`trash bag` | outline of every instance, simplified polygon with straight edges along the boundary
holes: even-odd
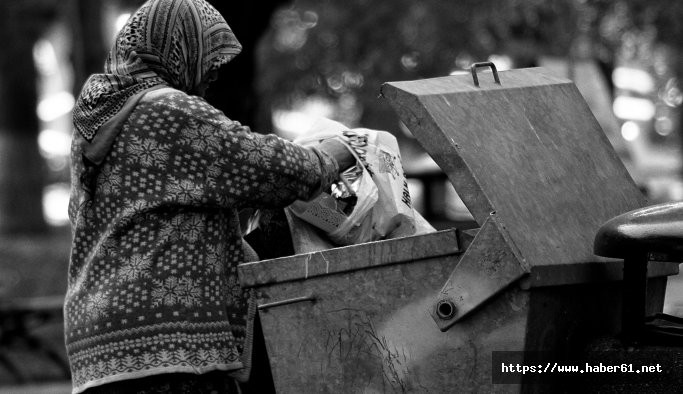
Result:
[[[344,136],[349,139],[351,146],[360,151],[366,148],[365,157],[361,156],[378,190],[378,201],[373,210],[373,223],[374,239],[392,238],[411,235],[415,234],[415,220],[407,181],[404,174],[397,139],[389,132],[358,128],[349,130],[343,132]]]
[[[416,232],[414,212],[411,203],[407,183],[400,160],[400,155],[396,138],[388,132],[361,128],[349,129],[337,122],[327,119],[322,119],[315,123],[307,135],[294,141],[305,146],[315,144],[327,138],[338,138],[349,146],[356,157],[358,163],[342,174],[342,181],[332,186],[331,190],[310,201],[297,201],[289,207],[291,213],[324,231],[335,245],[348,245],[388,238],[412,235]]]
[[[366,168],[362,165],[357,157],[357,164],[341,174],[342,181],[334,184],[329,191],[324,192],[316,198],[310,201],[296,201],[288,207],[293,214],[307,222],[323,230],[335,245],[349,245],[368,241],[372,239],[373,216],[372,211],[378,200],[378,190]]]

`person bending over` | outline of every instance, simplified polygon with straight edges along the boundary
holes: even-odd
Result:
[[[228,118],[202,98],[218,69],[238,54],[242,48],[222,16],[204,0],[149,0],[140,7],[119,33],[105,63],[104,73],[92,75],[84,85],[73,113],[74,131],[71,156],[72,186],[69,210],[73,236],[65,304],[65,337],[75,393],[176,392],[239,392],[239,386],[249,375],[253,302],[239,284],[236,266],[245,261],[245,246],[240,232],[238,209],[284,207],[297,199],[310,200],[336,180],[340,171],[352,165],[353,159],[343,143],[333,140],[307,149],[273,135],[261,135]]]

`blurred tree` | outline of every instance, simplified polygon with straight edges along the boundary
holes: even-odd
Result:
[[[70,0],[68,4],[69,8],[67,17],[71,28],[72,46],[72,60],[74,75],[74,83],[73,90],[75,97],[79,94],[83,84],[90,74],[95,73],[102,72],[105,58],[108,48],[105,48],[105,43],[102,29],[103,21],[103,12],[102,7],[104,3],[100,0]]]
[[[650,68],[655,76],[660,79],[658,98],[663,104],[671,108],[671,112],[678,117],[677,122],[678,128],[675,132],[679,139],[679,144],[683,144],[683,112],[681,106],[683,99],[681,83],[683,79],[683,22],[683,2],[672,1],[621,0],[604,7],[608,10],[605,27],[605,35],[612,43],[617,40],[626,41],[626,45],[622,45],[622,56],[633,59],[638,59],[641,64]],[[605,1],[593,0],[598,4],[610,2]]]
[[[486,60],[491,54],[508,55],[519,66],[533,65],[540,54],[563,56],[571,52],[580,15],[576,2],[571,0],[520,0],[505,2],[489,0],[465,0],[456,2],[399,0],[385,1],[353,0],[342,2],[327,0],[297,0],[293,6],[277,11],[272,28],[263,43],[259,76],[259,91],[263,106],[262,117],[266,117],[271,108],[292,108],[308,97],[319,96],[338,104],[341,120],[361,123],[365,126],[394,131],[398,130],[394,115],[386,105],[376,105],[380,85],[386,81],[416,79],[440,76],[468,67],[472,62]]]
[[[418,167],[410,166],[414,159],[424,159],[423,149],[401,129],[396,116],[386,103],[377,99],[381,84],[388,81],[418,79],[442,76],[465,70],[474,62],[492,60],[501,65],[511,59],[511,67],[535,67],[543,57],[557,57],[568,63],[569,77],[576,68],[571,63],[596,60],[609,87],[614,65],[623,46],[623,33],[633,30],[633,16],[620,9],[628,7],[617,3],[639,3],[652,8],[659,7],[644,0],[513,0],[509,1],[481,0],[442,1],[438,0],[350,0],[342,2],[330,0],[294,0],[291,6],[276,10],[271,27],[259,48],[258,92],[261,105],[256,125],[268,125],[273,116],[273,110],[298,110],[323,101],[334,107],[332,117],[350,126],[362,126],[390,131],[398,137],[407,170],[424,171]],[[672,28],[681,29],[675,12],[662,12],[671,19]],[[675,41],[683,44],[683,37],[676,36]],[[302,123],[292,127],[307,127]]]
[[[678,82],[683,78],[683,2],[634,0],[514,0],[503,2],[491,0],[462,0],[457,2],[396,0],[372,1],[295,0],[292,6],[276,10],[272,25],[259,50],[258,90],[260,97],[259,124],[268,124],[273,109],[287,110],[296,109],[313,98],[334,105],[334,118],[352,126],[359,125],[391,131],[398,137],[405,159],[410,160],[413,154],[421,155],[419,146],[402,132],[393,111],[377,97],[382,83],[393,80],[407,80],[441,76],[464,69],[475,61],[511,59],[513,68],[535,66],[540,58],[548,56],[562,58],[569,63],[589,60],[597,63],[609,88],[613,90],[612,72],[616,64],[630,61],[642,65],[657,78],[658,84],[652,99],[669,107],[663,111],[672,115],[674,125],[683,128],[683,113],[678,102],[683,100]],[[675,130],[675,135],[683,137],[683,130]],[[663,142],[671,146],[673,135]],[[569,77],[576,68],[569,66]]]
[[[208,0],[224,17],[244,48],[236,58],[221,69],[219,78],[212,86],[208,93],[207,99],[211,104],[220,109],[230,118],[249,126],[254,126],[257,104],[257,99],[254,87],[254,82],[256,70],[256,45],[264,33],[268,29],[273,11],[278,7],[287,4],[290,0],[271,0],[256,2],[250,1],[228,2],[216,0]]]
[[[0,3],[0,41],[4,42],[0,57],[0,233],[4,235],[44,231],[46,227],[42,213],[42,197],[44,165],[37,146],[38,122],[36,111],[37,98],[36,85],[37,75],[33,59],[33,45],[41,33],[42,29],[51,19],[56,8],[56,1],[18,0],[5,0]]]

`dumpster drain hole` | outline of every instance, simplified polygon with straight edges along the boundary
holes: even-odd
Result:
[[[453,302],[443,300],[438,302],[436,309],[437,309],[437,315],[442,319],[449,319],[454,316],[456,312],[456,308]]]

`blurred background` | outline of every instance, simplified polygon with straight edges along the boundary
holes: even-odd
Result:
[[[683,70],[683,3],[678,1],[614,0],[453,0],[300,0],[222,1],[210,1],[223,14],[244,47],[243,53],[221,71],[220,80],[210,89],[208,100],[230,117],[262,133],[274,132],[290,140],[307,129],[319,116],[328,117],[347,124],[390,131],[398,137],[415,207],[437,228],[473,226],[470,215],[443,174],[378,95],[382,82],[419,79],[466,72],[471,63],[490,60],[500,69],[542,66],[576,83],[620,157],[651,203],[683,200],[683,180],[681,171],[683,131],[681,81]],[[0,184],[0,390],[38,392],[42,382],[62,382],[45,386],[46,392],[67,392],[59,305],[65,291],[70,241],[67,212],[69,188],[68,158],[71,136],[71,111],[84,80],[92,73],[99,72],[116,33],[142,0],[0,0]],[[667,311],[677,313],[682,291],[673,277],[667,295]]]

